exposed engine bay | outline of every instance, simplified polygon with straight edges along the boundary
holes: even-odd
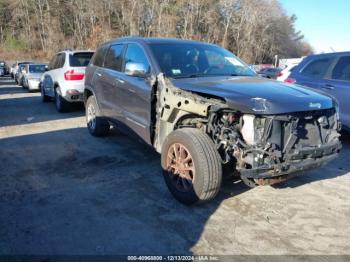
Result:
[[[286,179],[284,175],[299,171],[317,167],[335,158],[341,148],[341,144],[339,140],[338,125],[337,115],[335,109],[329,109],[295,113],[283,115],[255,115],[241,114],[229,109],[223,109],[210,112],[210,117],[208,122],[207,131],[212,137],[224,162],[234,161],[237,170],[241,176],[258,184],[272,184]]]
[[[272,184],[286,180],[291,174],[320,166],[336,158],[341,148],[339,137],[339,122],[336,108],[322,109],[274,115],[259,113],[255,114],[243,113],[237,110],[228,108],[224,101],[211,97],[182,90],[172,85],[170,81],[162,76],[158,76],[158,90],[155,107],[157,113],[154,119],[154,147],[159,151],[165,138],[172,130],[189,127],[203,130],[211,137],[222,159],[223,164],[231,163],[244,182],[249,186]]]

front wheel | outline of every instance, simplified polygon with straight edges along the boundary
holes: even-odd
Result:
[[[211,200],[217,195],[220,189],[222,178],[222,169],[220,156],[216,149],[214,144],[207,134],[198,129],[190,128],[186,128],[172,131],[163,143],[161,157],[164,179],[170,191],[175,198],[183,204],[190,205]]]

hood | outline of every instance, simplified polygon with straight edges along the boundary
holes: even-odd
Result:
[[[210,97],[216,97],[224,99],[230,108],[241,111],[242,113],[259,114],[278,114],[325,109],[331,108],[334,106],[332,98],[323,94],[317,92],[297,85],[286,84],[281,82],[266,79],[258,77],[239,77],[216,77],[194,78],[172,79],[173,85],[181,89],[204,95],[206,94]]]

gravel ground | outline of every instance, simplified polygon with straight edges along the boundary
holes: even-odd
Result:
[[[350,254],[350,136],[346,135],[342,137],[344,147],[339,158],[323,168],[308,172],[283,184],[249,189],[238,180],[226,179],[220,194],[213,202],[197,207],[186,207],[174,200],[168,191],[162,178],[159,155],[149,147],[114,130],[108,138],[91,137],[86,128],[83,108],[77,107],[73,112],[62,114],[56,112],[53,103],[41,103],[40,93],[30,93],[14,84],[8,77],[0,79],[0,254],[215,254],[219,255],[230,254]]]

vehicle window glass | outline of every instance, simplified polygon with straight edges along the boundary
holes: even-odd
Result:
[[[65,63],[65,59],[66,55],[65,53],[61,53],[60,55],[59,53],[59,58],[56,68],[61,68],[63,67]]]
[[[255,72],[237,57],[225,49],[213,45],[198,43],[155,43],[150,45],[152,52],[162,71],[166,76],[174,78],[199,77],[216,76],[235,76],[239,75],[246,76],[256,76]]]
[[[41,73],[45,72],[46,65],[43,65],[40,64],[36,65],[29,65],[29,72],[32,73]]]
[[[225,62],[225,60],[223,56],[221,56],[218,54],[209,50],[205,50],[205,52],[207,59],[208,65],[211,66],[217,67],[224,66]]]
[[[99,48],[96,52],[92,59],[93,59],[92,62],[93,65],[101,67],[103,66],[104,59],[107,51],[108,50],[108,46],[103,46]]]
[[[23,64],[19,66],[19,70],[21,73],[24,69],[25,71],[25,64]]]
[[[57,69],[63,67],[63,66],[65,62],[65,53],[59,53],[56,58],[54,63],[52,69]]]
[[[58,56],[59,55],[55,55],[51,60],[48,67],[50,71],[51,70],[54,69],[54,66],[56,62],[56,60]]]
[[[112,45],[108,51],[105,58],[104,67],[114,70],[119,71],[121,71],[122,61],[122,57],[123,45]]]
[[[71,67],[86,67],[89,63],[91,59],[92,55],[93,57],[93,52],[78,52],[80,53],[75,53],[70,55],[69,58],[69,63]]]
[[[303,70],[302,73],[303,75],[307,75],[313,77],[319,78],[323,78],[327,72],[330,66],[333,61],[333,58],[329,57],[327,58],[325,58],[317,59],[308,64]]]
[[[294,66],[290,68],[289,71],[289,72],[293,72],[296,67],[297,66]]]
[[[338,61],[332,72],[332,79],[337,80],[350,81],[350,56],[342,56]]]
[[[148,74],[150,71],[150,65],[146,56],[143,50],[139,45],[135,44],[129,44],[127,48],[127,49],[124,60],[125,60],[125,65],[128,63],[134,63],[143,64],[147,70],[146,71]]]

